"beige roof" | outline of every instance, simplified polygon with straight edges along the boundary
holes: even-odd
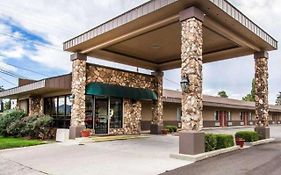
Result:
[[[89,56],[134,66],[155,70],[166,70],[180,67],[181,59],[181,35],[180,12],[190,7],[194,6],[199,9],[206,15],[204,20],[203,31],[203,61],[204,63],[233,58],[253,54],[260,51],[269,51],[277,49],[277,41],[252,21],[226,0],[152,0],[133,9],[71,39],[65,42],[63,47],[65,51],[74,52],[79,52]]]
[[[66,90],[71,89],[71,80],[72,76],[71,74],[67,74],[65,75],[57,76],[44,79],[34,82],[13,88],[0,92],[0,98],[17,98],[18,96],[29,95],[37,95],[51,92],[55,92],[61,90]]]
[[[241,100],[226,98],[219,97],[207,95],[204,95],[203,98],[203,105],[206,106],[219,107],[228,108],[245,109],[249,109],[254,110],[255,108],[255,103],[253,102],[248,102]],[[163,94],[164,100],[164,101],[169,102],[177,103],[181,103],[181,95],[182,97],[181,91],[169,90],[164,90]],[[269,107],[271,112],[281,112],[281,107],[273,105],[270,105]]]

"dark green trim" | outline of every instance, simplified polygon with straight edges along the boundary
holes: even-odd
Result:
[[[133,99],[140,100],[149,100],[147,99],[153,100],[157,100],[157,95],[154,91],[147,89],[139,88],[135,88],[122,86],[107,84],[96,82],[92,83],[87,84],[85,94],[88,95],[108,96],[116,97],[120,97]]]

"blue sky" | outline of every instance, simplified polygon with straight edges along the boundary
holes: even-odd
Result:
[[[68,39],[93,27],[148,0],[138,0],[134,1],[128,0],[88,0],[78,1],[72,1],[62,0],[51,3],[47,0],[8,0],[0,2],[0,67],[13,72],[27,78],[38,79],[44,78],[44,76],[17,68],[22,67],[38,72],[47,76],[53,76],[71,72],[71,63],[69,60],[69,53],[62,51],[62,43]],[[203,64],[203,88],[204,94],[215,95],[221,90],[226,90],[230,97],[239,99],[251,91],[251,81],[254,75],[254,63],[253,56],[239,58],[212,63]],[[279,30],[281,26],[281,15],[280,9],[281,5],[280,0],[249,0],[245,1],[239,0],[232,0],[233,3],[244,13],[279,41],[281,37]],[[274,103],[277,94],[281,89],[281,73],[280,68],[281,62],[281,51],[275,51],[270,53],[269,67],[270,71],[269,83],[270,93],[270,102]],[[164,87],[170,89],[179,89],[180,74],[179,70],[171,70],[165,72]],[[0,84],[9,89],[17,84],[17,79],[0,73]],[[106,62],[96,59],[90,59],[90,62],[121,68],[132,70],[137,70],[135,68],[114,63]],[[10,83],[4,80],[8,80]]]

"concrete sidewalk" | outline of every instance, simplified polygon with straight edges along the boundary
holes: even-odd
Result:
[[[127,140],[107,142],[93,143],[84,145],[62,144],[55,144],[43,145],[19,149],[0,151],[0,159],[13,161],[18,163],[24,165],[26,169],[35,170],[55,175],[74,175],[81,174],[90,175],[94,174],[111,175],[130,175],[157,174],[183,166],[192,162],[188,162],[169,158],[169,154],[172,152],[178,152],[178,137],[170,136],[151,136],[150,138],[146,138],[133,140]],[[0,174],[6,171],[6,169],[0,167]]]

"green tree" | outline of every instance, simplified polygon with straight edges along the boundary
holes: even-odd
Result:
[[[281,92],[279,92],[278,96],[277,94],[276,105],[281,106]]]
[[[255,100],[255,81],[253,78],[252,83],[252,88],[250,93],[243,97],[242,96],[242,100],[246,101],[250,101],[254,102]]]
[[[219,91],[218,94],[219,96],[224,98],[228,98],[228,96],[226,92],[224,91]]]
[[[6,100],[8,101],[4,102],[4,111],[12,109],[11,108],[11,101],[10,100]]]

